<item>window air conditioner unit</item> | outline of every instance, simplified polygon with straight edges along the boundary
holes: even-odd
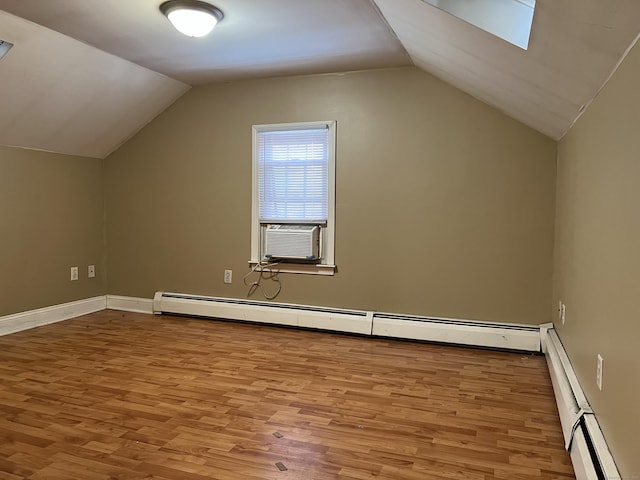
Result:
[[[320,227],[317,225],[268,225],[265,234],[265,259],[315,260],[319,259],[319,247]]]

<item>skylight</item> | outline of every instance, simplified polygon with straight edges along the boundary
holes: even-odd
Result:
[[[526,50],[528,46],[536,0],[422,0],[430,4],[519,47]]]

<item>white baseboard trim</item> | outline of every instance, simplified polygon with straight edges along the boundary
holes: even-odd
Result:
[[[153,300],[144,298],[130,297],[111,295],[106,295],[106,308],[109,309],[138,313],[153,314]]]
[[[91,298],[62,304],[0,317],[0,335],[5,335],[21,331],[40,326],[62,321],[103,310],[106,308],[106,300],[105,295]]]

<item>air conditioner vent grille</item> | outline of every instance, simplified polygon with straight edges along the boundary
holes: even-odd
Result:
[[[13,46],[14,45],[4,40],[0,40],[0,59],[5,56],[8,52]]]
[[[265,258],[270,259],[283,259],[316,260],[319,258],[319,239],[320,227],[316,225],[268,225],[265,234]]]

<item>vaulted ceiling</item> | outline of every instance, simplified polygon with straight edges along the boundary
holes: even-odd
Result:
[[[157,8],[162,0],[0,0],[0,39],[16,45],[0,62],[1,87],[0,144],[101,158],[105,157],[194,85],[240,79],[393,67],[413,64],[552,138],[560,139],[600,89],[635,42],[640,31],[640,2],[633,0],[537,0],[528,51],[520,49],[421,0],[210,0],[225,12],[225,18],[208,38],[188,39],[175,31]]]

